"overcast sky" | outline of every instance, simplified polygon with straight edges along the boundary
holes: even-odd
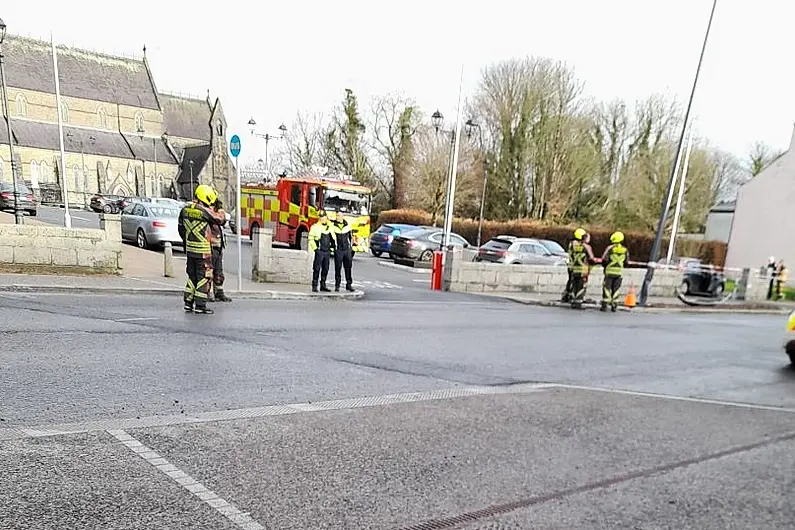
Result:
[[[326,113],[341,99],[344,87],[352,88],[365,106],[371,95],[399,91],[414,98],[428,115],[438,107],[447,119],[454,120],[461,64],[465,64],[465,95],[476,88],[481,67],[493,61],[532,54],[567,61],[586,84],[586,93],[604,99],[621,98],[632,101],[656,92],[675,96],[685,103],[689,93],[712,0],[491,0],[487,2],[325,0],[194,2],[141,0],[131,3],[118,2],[115,14],[106,1],[6,0],[0,9],[10,33],[47,38],[52,30],[57,43],[140,57],[144,43],[159,89],[205,96],[207,88],[222,98],[231,131],[241,134],[245,159],[264,148],[249,142],[246,123],[252,115],[261,125],[260,132],[274,132],[282,121],[289,126],[298,110]],[[779,149],[788,148],[795,119],[795,76],[791,65],[795,3],[790,0],[719,0],[694,108],[699,132],[720,147],[741,156],[759,139]]]

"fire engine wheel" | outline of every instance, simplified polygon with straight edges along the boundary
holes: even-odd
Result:
[[[303,229],[299,229],[296,233],[295,243],[292,246],[292,248],[297,250],[301,250],[301,246],[303,237],[304,232],[306,231]]]

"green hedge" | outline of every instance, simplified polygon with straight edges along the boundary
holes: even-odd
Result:
[[[499,234],[555,240],[565,248],[577,226],[549,225],[529,220],[518,220],[505,222],[483,221],[482,243]],[[696,257],[717,266],[724,266],[726,254],[726,244],[718,241],[697,241],[678,238],[676,255],[687,257]],[[374,226],[387,223],[402,223],[416,225],[430,225],[432,220],[430,214],[419,210],[387,210],[381,212],[374,222]],[[633,260],[644,262],[649,258],[654,238],[652,234],[624,230],[619,227],[625,234],[625,243]],[[472,244],[477,242],[478,220],[455,218],[453,222],[453,231],[460,235]],[[591,243],[595,253],[600,254],[609,243],[609,238],[614,230],[600,227],[583,226],[591,235]],[[664,239],[662,249],[663,255],[667,249],[668,241]]]

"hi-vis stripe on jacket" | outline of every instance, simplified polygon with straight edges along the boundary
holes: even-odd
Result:
[[[186,206],[180,211],[179,220],[179,232],[185,243],[185,250],[189,257],[206,257],[211,255],[212,224],[222,224],[223,221],[207,208],[200,204],[194,202]]]

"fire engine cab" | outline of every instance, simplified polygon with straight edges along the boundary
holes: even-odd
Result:
[[[319,218],[319,210],[335,211],[343,215],[352,228],[354,252],[369,252],[371,189],[343,176],[333,176],[322,170],[314,169],[293,176],[284,176],[274,183],[241,183],[241,224],[239,231],[241,235],[252,237],[255,230],[264,227],[273,228],[273,241],[289,244],[293,248],[299,248],[304,235]]]

